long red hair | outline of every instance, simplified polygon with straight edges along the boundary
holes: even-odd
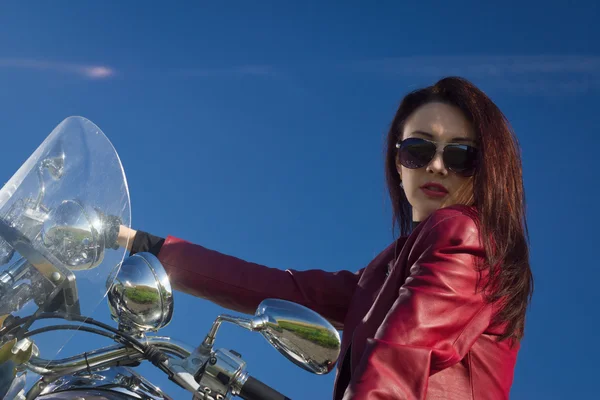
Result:
[[[393,225],[398,224],[401,236],[410,233],[412,221],[412,209],[401,187],[396,165],[397,150],[395,146],[401,138],[406,120],[416,109],[429,102],[443,102],[459,108],[471,123],[476,133],[479,150],[478,166],[473,178],[473,204],[477,210],[480,236],[486,252],[486,260],[480,267],[481,271],[486,270],[488,279],[480,281],[488,301],[499,305],[494,323],[506,325],[505,333],[499,340],[510,338],[520,340],[524,333],[525,314],[533,292],[533,278],[529,262],[529,244],[525,210],[525,199],[522,175],[522,166],[518,142],[505,116],[489,97],[469,81],[458,77],[447,77],[430,86],[412,92],[404,97],[393,120],[387,136],[385,165],[387,185],[393,208]]]

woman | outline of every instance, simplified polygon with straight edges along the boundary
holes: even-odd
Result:
[[[252,313],[264,298],[279,298],[303,304],[324,316],[344,332],[333,399],[508,399],[520,340],[523,336],[526,309],[532,292],[532,278],[529,261],[521,162],[516,140],[503,114],[483,92],[464,79],[451,77],[406,95],[397,112],[387,136],[386,176],[393,207],[393,221],[399,225],[402,235],[359,272],[341,271],[337,272],[278,270],[237,259],[173,237],[164,239],[122,228],[119,237],[121,245],[128,243],[132,252],[152,251],[165,266],[175,288],[241,312]]]

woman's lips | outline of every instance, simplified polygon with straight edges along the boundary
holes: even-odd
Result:
[[[436,183],[432,182],[428,182],[420,187],[420,188],[427,196],[435,198],[441,198],[445,197],[448,193],[448,191],[443,185]]]

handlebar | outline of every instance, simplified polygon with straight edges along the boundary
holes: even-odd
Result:
[[[67,370],[72,373],[89,368],[93,368],[117,363],[127,361],[138,361],[143,359],[144,355],[137,350],[123,345],[113,345],[74,356],[57,360],[47,360],[33,356],[28,363],[28,368],[41,375],[55,374]],[[153,346],[166,353],[180,358],[184,358],[190,355],[194,351],[191,347],[168,337],[146,337],[145,343]]]
[[[247,400],[292,400],[270,387],[259,380],[250,376],[249,376],[244,384],[241,389],[239,395],[242,399]]]
[[[37,357],[31,357],[26,367],[33,372],[42,375],[52,375],[64,373],[71,374],[91,368],[96,368],[117,365],[124,362],[134,362],[143,360],[145,356],[138,349],[120,344],[102,348],[70,357],[57,360],[47,360]],[[239,397],[246,400],[291,400],[254,377],[249,376],[239,390]],[[194,352],[194,348],[170,338],[156,336],[144,338],[144,343],[155,347],[168,355],[184,359]]]

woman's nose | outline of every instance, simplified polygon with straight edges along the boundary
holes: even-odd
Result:
[[[443,155],[441,151],[436,152],[436,153],[434,157],[428,165],[427,168],[427,172],[444,175],[447,175],[448,173],[443,161]]]

